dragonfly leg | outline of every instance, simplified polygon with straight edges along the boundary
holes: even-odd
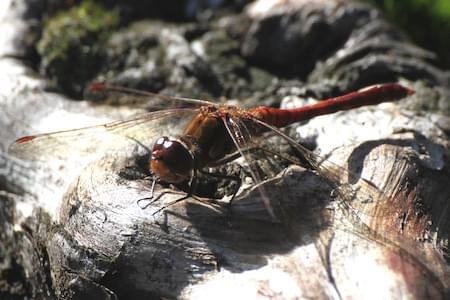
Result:
[[[183,196],[159,208],[155,211],[152,213],[152,217],[153,216],[157,214],[163,210],[164,210],[169,207],[175,204],[185,200],[189,198],[192,195],[186,194]],[[162,197],[160,196],[166,193],[165,192],[158,196],[158,199]]]
[[[150,195],[147,197],[139,199],[137,201],[138,206],[142,208],[143,209],[145,209],[150,205],[161,198],[161,197],[164,193],[164,192],[159,195],[155,200],[154,197],[154,191],[157,181],[157,179],[153,179],[153,182],[150,191]],[[139,204],[139,203],[143,201],[149,201],[148,203],[141,207]]]
[[[156,184],[158,181],[158,179],[154,179],[152,185],[150,189],[150,195],[147,197],[142,198],[137,200],[137,202],[138,206],[142,209],[146,209],[151,205],[156,202],[160,199],[166,194],[181,194],[185,195],[187,193],[179,191],[175,191],[171,189],[167,189],[163,190],[160,194],[155,197],[155,192],[154,192]],[[146,201],[148,202],[145,205],[141,206],[140,203]]]
[[[240,157],[241,157],[241,153],[238,151],[232,152],[234,153],[229,154],[222,158],[217,160],[213,163],[209,164],[210,167],[215,167],[223,165],[232,161]],[[260,146],[253,146],[253,145],[243,149],[241,150],[247,153],[255,152],[259,150],[260,150]]]
[[[233,181],[237,183],[237,185],[233,192],[232,196],[228,204],[231,211],[231,206],[232,202],[235,198],[242,184],[242,180],[240,175],[242,171],[242,168],[240,167],[238,176],[234,175],[228,175],[220,173],[209,172],[202,170],[198,171],[204,174],[204,175],[226,180]]]
[[[187,194],[183,192],[183,196],[159,208],[151,214],[154,215],[175,204],[194,196],[194,193],[197,187],[197,170],[195,170],[188,185],[189,187]],[[242,183],[242,180],[240,176],[225,175],[225,174],[209,172],[203,170],[199,170],[202,174],[216,178],[228,180],[233,181],[237,183],[237,187],[233,191],[232,197],[228,204],[231,211],[231,205]],[[145,198],[139,199],[138,202],[145,201],[150,201],[141,209],[145,209],[160,199],[164,195],[167,193],[172,193],[175,191],[165,191],[155,197],[154,194],[154,190],[156,185],[157,179],[155,179],[152,184],[150,196]],[[194,199],[199,200],[195,196]]]
[[[183,196],[161,207],[151,214],[155,215],[165,209],[175,204],[185,200],[193,196],[193,193],[197,184],[197,171],[198,170],[194,169],[193,174],[190,180],[189,185],[189,191]],[[170,192],[163,191],[159,196],[158,194],[157,198],[150,202],[146,207],[160,199],[163,195]],[[154,189],[154,183],[151,188]],[[153,195],[153,190],[152,193]]]

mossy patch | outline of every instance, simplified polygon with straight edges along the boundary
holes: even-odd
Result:
[[[450,68],[450,54],[450,1],[446,0],[411,0],[407,1],[385,0],[366,0],[377,6],[384,11],[390,20],[398,25],[410,35],[414,42],[423,47],[431,50],[439,55],[439,67]]]
[[[41,56],[41,69],[46,75],[55,80],[57,85],[65,92],[72,96],[79,96],[86,82],[90,80],[96,73],[102,64],[104,53],[103,45],[112,30],[118,26],[119,22],[119,14],[115,11],[110,11],[97,4],[92,1],[85,1],[80,4],[66,11],[62,11],[46,21],[43,29],[42,36],[37,45],[38,52]]]

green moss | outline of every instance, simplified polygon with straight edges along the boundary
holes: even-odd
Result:
[[[417,44],[434,52],[439,55],[441,68],[450,68],[450,0],[410,0],[406,1],[390,0],[365,0],[374,4],[386,13],[389,19],[401,27]]]
[[[119,14],[115,11],[109,11],[92,1],[84,1],[80,5],[73,7],[69,10],[60,12],[46,21],[44,27],[41,39],[38,43],[37,48],[38,52],[41,56],[41,68],[45,74],[55,80],[58,85],[66,92],[74,96],[78,95],[82,90],[86,82],[94,76],[101,64],[102,58],[104,55],[103,45],[111,30],[115,28],[119,22]]]

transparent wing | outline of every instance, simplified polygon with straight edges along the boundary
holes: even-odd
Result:
[[[308,164],[323,177],[327,179],[333,187],[337,193],[344,195],[347,202],[351,202],[351,209],[357,214],[372,216],[376,214],[376,208],[379,203],[388,201],[391,196],[385,194],[371,182],[363,178],[359,178],[354,184],[343,182],[344,179],[356,179],[356,175],[342,167],[337,165],[330,161],[312,152],[275,127],[268,124],[257,119],[253,119],[253,121],[275,133],[286,141],[298,151],[304,161]],[[290,159],[291,162],[303,165],[299,159],[298,163],[294,160]]]
[[[113,151],[130,146],[134,146],[138,143],[150,147],[152,142],[161,135],[167,135],[174,131],[178,130],[189,121],[191,117],[197,113],[199,109],[189,108],[177,108],[148,113],[128,120],[114,122],[106,124],[65,131],[56,132],[23,137],[19,139],[9,147],[9,153],[14,156],[21,159],[35,161],[58,160],[63,160],[75,156],[92,156],[103,154],[108,151]]]
[[[239,154],[244,158],[251,175],[255,183],[260,183],[264,177],[258,164],[258,160],[255,154],[254,150],[256,147],[254,143],[255,139],[252,135],[253,130],[249,130],[246,124],[242,119],[230,117],[223,117],[224,124],[234,143]],[[282,212],[282,206],[277,204],[277,207],[273,207],[273,201],[270,201],[263,185],[258,185],[258,188],[265,206],[270,215],[274,220],[278,220],[275,210],[279,213]]]
[[[113,105],[131,105],[134,107],[140,107],[148,109],[150,111],[157,111],[169,108],[185,108],[189,107],[191,108],[211,105],[211,102],[204,100],[173,96],[172,96],[125,87],[101,83],[93,83],[85,93],[86,98],[104,102]]]
[[[336,193],[337,209],[341,212],[337,215],[339,219],[330,223],[333,229],[345,231],[377,244],[397,254],[434,282],[438,287],[442,287],[442,283],[439,279],[415,253],[414,248],[408,247],[409,242],[396,235],[392,235],[388,232],[378,230],[386,227],[378,223],[385,221],[384,215],[387,209],[391,209],[396,205],[403,206],[403,199],[396,194],[401,193],[402,186],[400,182],[396,181],[394,183],[393,194],[387,195],[367,180],[361,179],[354,185],[347,183],[341,183],[340,177],[351,178],[353,174],[341,167],[315,154],[276,128],[255,118],[252,118],[254,122],[276,133],[299,151],[303,157],[319,175],[327,179],[329,183]],[[369,226],[362,217],[368,215],[374,216],[376,221]],[[323,245],[327,247],[327,242]]]
[[[345,195],[346,201],[351,203],[345,203],[345,209],[352,215],[371,215],[377,213],[374,207],[382,201],[386,201],[387,197],[382,191],[368,181],[360,178],[355,186],[341,182],[343,178],[351,178],[356,177],[350,172],[310,151],[277,128],[270,125],[255,118],[247,119],[245,123],[242,119],[230,117],[224,120],[225,125],[239,153],[245,160],[249,168],[251,174],[256,183],[261,182],[264,176],[259,165],[260,156],[256,155],[254,150],[260,148],[262,151],[271,154],[271,150],[256,143],[257,139],[251,132],[269,131],[284,139],[296,149],[302,157],[302,160],[291,156],[286,156],[280,153],[272,153],[282,159],[301,166],[305,166],[305,163],[311,168],[316,171],[324,178],[328,180],[330,184],[335,190],[338,195]],[[275,217],[273,203],[267,197],[267,193],[261,190],[262,197],[265,205],[271,215]],[[280,212],[282,205],[276,209]],[[264,189],[261,185],[260,189]]]

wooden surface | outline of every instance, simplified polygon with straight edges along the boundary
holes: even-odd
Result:
[[[46,81],[26,66],[20,54],[30,45],[20,42],[25,26],[13,26],[16,39],[3,37],[5,47],[1,51],[2,81],[0,120],[1,161],[0,186],[2,240],[5,246],[0,250],[24,272],[27,293],[35,298],[102,299],[128,298],[143,299],[164,297],[198,299],[214,298],[335,299],[385,298],[438,299],[448,296],[449,272],[448,264],[449,212],[449,163],[448,118],[442,115],[408,110],[415,102],[436,93],[448,102],[445,73],[430,65],[424,77],[433,78],[435,85],[429,88],[414,79],[414,70],[399,71],[413,74],[401,82],[417,90],[416,95],[400,104],[388,104],[317,118],[304,125],[288,129],[292,137],[315,141],[322,156],[343,168],[337,168],[341,181],[355,183],[338,189],[318,172],[291,165],[272,178],[260,183],[275,207],[281,206],[277,221],[270,217],[257,187],[249,180],[229,210],[227,199],[205,202],[192,199],[181,202],[153,215],[157,209],[180,197],[169,190],[158,202],[145,207],[151,184],[146,167],[148,152],[140,146],[88,158],[75,156],[64,161],[52,160],[33,162],[17,159],[6,152],[9,144],[21,135],[98,124],[127,117],[143,111],[139,108],[95,106],[83,101],[76,102],[56,93],[45,91]],[[340,69],[332,54],[322,67],[315,68],[305,89],[325,89],[333,74],[352,73],[351,66],[358,70],[356,60]],[[249,46],[270,14],[254,15],[250,8],[246,12],[254,18],[246,40],[245,55],[250,55]],[[371,80],[369,70],[364,79],[356,73],[357,80],[341,79],[343,89]],[[8,19],[21,20],[22,15],[12,8],[1,24],[0,30],[12,25]],[[327,6],[299,4],[297,17],[309,11],[319,12]],[[298,105],[295,90],[286,88],[284,105]],[[421,62],[421,52],[408,43],[400,47]],[[144,142],[149,148],[159,132],[155,131]],[[359,188],[354,176],[368,179]],[[281,7],[274,12],[289,15],[289,9]],[[164,187],[157,187],[157,194],[164,192]]]

